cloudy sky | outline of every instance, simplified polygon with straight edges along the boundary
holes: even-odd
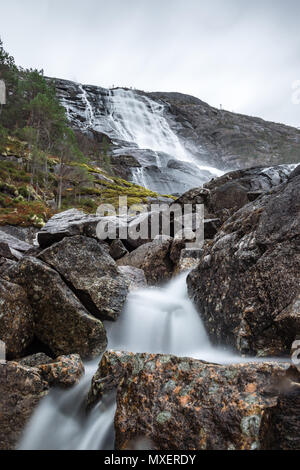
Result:
[[[177,91],[194,95],[214,106],[222,105],[226,109],[300,127],[300,37],[299,30],[300,0],[83,0],[2,0],[0,6],[0,32],[6,48],[21,66],[44,68],[45,74],[106,87],[117,86],[129,86],[149,91]]]

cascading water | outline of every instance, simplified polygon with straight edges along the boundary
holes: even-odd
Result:
[[[109,118],[112,124],[120,138],[127,142],[134,142],[141,149],[148,149],[166,153],[181,161],[191,161],[184,148],[175,134],[171,129],[164,115],[164,106],[152,100],[145,96],[139,95],[130,90],[117,89],[111,91],[109,100],[110,108],[110,114]]]
[[[231,363],[243,361],[240,357],[229,352],[212,347],[201,320],[192,303],[187,297],[186,274],[180,276],[161,288],[148,288],[133,292],[129,296],[124,310],[119,320],[115,323],[106,323],[109,342],[109,349],[133,352],[166,353],[186,357],[191,357],[216,363]],[[25,450],[39,450],[64,449],[93,450],[97,449],[108,450],[113,449],[114,445],[113,421],[116,407],[115,402],[115,395],[108,395],[86,416],[84,409],[91,380],[100,359],[86,366],[86,375],[79,385],[69,391],[57,390],[52,390],[42,402],[24,432],[24,436],[19,448]]]
[[[65,91],[61,93],[60,100],[66,110],[70,123],[86,132],[92,130],[106,135],[111,139],[114,145],[112,150],[113,156],[128,155],[135,157],[141,165],[140,169],[130,168],[132,181],[162,194],[182,193],[193,187],[198,187],[213,177],[220,176],[223,172],[213,167],[201,163],[201,153],[198,146],[194,148],[194,154],[191,150],[192,144],[189,138],[189,151],[176,133],[178,126],[164,102],[159,100],[155,100],[143,93],[126,89],[119,89],[107,90],[94,87],[74,84],[75,87],[71,95]]]

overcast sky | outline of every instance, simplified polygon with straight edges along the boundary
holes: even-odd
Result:
[[[115,86],[130,86],[148,91],[176,91],[194,95],[218,108],[221,104],[228,110],[262,117],[266,119],[300,127],[300,106],[292,103],[293,94],[300,97],[292,88],[293,84],[300,88],[300,0],[67,0],[0,0],[0,32],[6,48],[21,66],[43,68],[47,75],[108,87]]]

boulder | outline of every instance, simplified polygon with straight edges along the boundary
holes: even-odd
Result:
[[[27,356],[17,361],[20,365],[27,367],[36,367],[40,365],[48,364],[54,361],[53,360],[53,359],[45,354],[46,353],[36,353],[29,356]]]
[[[18,269],[8,273],[14,277],[15,282],[22,286],[26,292],[34,314],[34,334],[42,343],[49,347],[55,356],[79,353],[83,358],[96,357],[104,351],[107,343],[105,330],[102,322],[89,314],[75,295],[64,282],[58,273],[40,260],[30,257],[26,257],[19,262]]]
[[[4,258],[0,258],[0,278],[4,276],[10,269],[16,266],[17,266],[17,261]]]
[[[70,209],[70,210],[56,214],[51,218],[37,235],[38,243],[42,248],[46,248],[60,241],[66,237],[69,237],[77,235],[87,235],[96,238],[96,227],[101,218],[99,216],[87,214],[76,209]]]
[[[48,383],[42,379],[37,369],[26,367],[14,362],[8,362],[4,364],[0,364],[0,407],[1,411],[0,416],[0,450],[11,450],[15,448],[25,426],[39,402],[48,393],[49,387]]]
[[[68,284],[91,314],[102,320],[116,320],[121,312],[127,296],[128,288],[124,277],[120,272],[115,262],[107,252],[103,245],[94,239],[81,236],[75,236],[66,238],[43,251],[38,257],[58,272]]]
[[[177,263],[175,270],[175,274],[179,274],[185,272],[192,271],[190,270],[195,269],[200,261],[201,257],[203,253],[203,250],[195,249],[183,249],[181,252],[180,257]]]
[[[300,424],[299,420],[300,412],[300,370],[292,366],[287,372],[285,377],[276,386],[275,390],[279,394],[276,406],[272,407],[266,411],[262,425],[261,433],[263,445],[262,450],[292,450],[297,451],[300,447]]]
[[[238,210],[248,203],[253,201],[273,188],[287,181],[293,170],[294,165],[280,165],[273,167],[257,167],[232,171],[205,184],[203,188],[196,188],[189,191],[180,197],[176,202],[181,205],[192,204],[194,209],[196,204],[204,204],[205,208],[205,219],[220,219],[217,228]],[[214,238],[209,235],[204,238]]]
[[[36,367],[27,366],[21,363],[13,362],[0,363],[0,450],[13,450],[16,446],[22,434],[23,430],[41,399],[46,396],[51,386],[58,385],[66,387],[72,386],[78,382],[84,371],[83,365],[78,355],[73,356],[61,357],[51,363],[36,365]]]
[[[84,366],[79,355],[77,354],[66,356],[60,356],[54,361],[49,362],[42,364],[34,366],[38,369],[41,376],[50,386],[70,387],[79,383],[80,378],[84,375]]]
[[[198,266],[188,277],[189,294],[197,306],[211,339],[215,343],[233,346],[242,353],[264,356],[288,354],[295,338],[300,332],[300,313],[299,306],[300,284],[300,254],[299,250],[300,228],[300,176],[295,176],[258,199],[245,206],[229,218],[213,241],[205,249]]]
[[[34,334],[34,318],[33,313],[24,289],[16,284],[0,279],[0,340],[5,343],[7,356],[10,359],[21,357],[33,340]]]
[[[40,230],[32,226],[28,227],[24,227],[8,225],[3,225],[5,226],[0,226],[0,231],[4,232],[9,235],[31,245],[35,245],[36,234]]]
[[[0,256],[9,259],[19,259],[27,252],[33,247],[29,244],[1,230],[0,231],[0,242],[1,246],[0,251]]]
[[[119,269],[124,276],[128,285],[129,291],[132,291],[138,289],[143,288],[147,286],[147,283],[144,271],[140,269],[130,266],[120,266]]]
[[[127,254],[128,254],[128,251],[121,240],[117,239],[118,240],[113,240],[110,246],[109,253],[112,258],[117,261],[118,260]]]
[[[170,258],[170,252],[172,241],[172,237],[167,237],[162,239],[158,239],[143,245],[121,259],[117,262],[118,266],[131,266],[143,270],[149,285],[156,285],[169,280],[172,276],[174,266]]]
[[[180,358],[168,355],[142,354],[134,354],[119,352],[106,352],[94,377],[88,399],[89,407],[101,399],[103,395],[112,390],[117,389],[117,409],[115,417],[116,445],[117,450],[126,450],[133,440],[145,438],[153,443],[153,450],[256,450],[265,447],[265,440],[262,431],[265,427],[265,414],[279,405],[279,390],[274,386],[286,377],[289,365],[281,363],[251,363],[228,365],[217,365],[187,358]],[[289,430],[290,437],[298,438],[299,425],[294,429]],[[291,411],[290,402],[285,405]]]

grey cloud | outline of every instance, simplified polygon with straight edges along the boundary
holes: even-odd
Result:
[[[88,0],[11,0],[1,4],[0,32],[7,48],[21,65],[44,68],[46,74],[108,87],[113,85],[134,87],[146,90],[178,91],[194,95],[215,106],[223,105],[227,109],[293,125],[300,126],[300,105],[292,105],[292,83],[300,78],[300,66],[299,62],[300,42],[299,28],[300,4],[298,0],[170,0]]]

